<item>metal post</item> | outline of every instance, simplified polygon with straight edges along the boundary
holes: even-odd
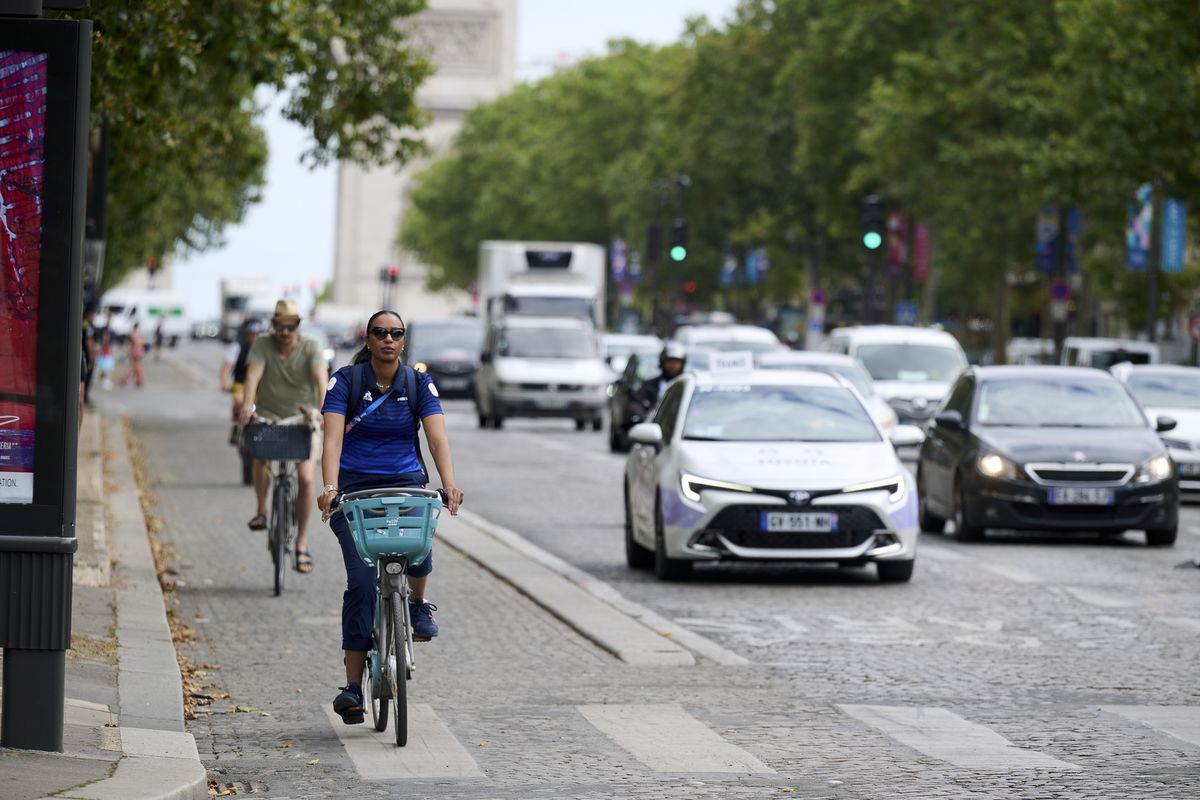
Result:
[[[0,720],[0,739],[6,747],[60,752],[63,748],[63,688],[65,684],[65,650],[35,650],[6,648],[4,652],[3,673],[3,685],[14,689],[4,692]]]
[[[1069,212],[1069,206],[1063,202],[1058,205],[1055,257],[1055,273],[1058,280],[1065,282],[1068,278],[1067,260],[1069,228],[1068,216]],[[1065,315],[1061,320],[1054,318],[1054,298],[1049,298],[1048,305],[1052,319],[1054,344],[1055,363],[1061,363],[1063,345],[1067,332],[1067,319]]]
[[[1147,268],[1148,280],[1147,335],[1150,342],[1157,342],[1157,328],[1160,312],[1160,272],[1158,235],[1162,228],[1162,224],[1159,218],[1161,214],[1161,178],[1155,177],[1151,198],[1152,213],[1150,231],[1150,243]]]

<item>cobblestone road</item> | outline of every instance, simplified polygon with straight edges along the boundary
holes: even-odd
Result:
[[[474,510],[613,585],[624,595],[750,659],[748,666],[629,667],[598,650],[539,607],[448,548],[440,548],[431,589],[444,635],[422,649],[411,701],[429,705],[435,725],[470,758],[472,776],[364,779],[365,749],[345,745],[324,711],[339,681],[338,612],[343,574],[332,534],[314,530],[315,575],[291,576],[284,598],[271,598],[265,536],[245,530],[253,500],[236,482],[234,455],[224,441],[224,404],[214,386],[164,361],[150,368],[151,390],[110,392],[104,401],[134,410],[167,539],[178,554],[180,612],[199,637],[185,652],[194,662],[212,664],[211,679],[227,693],[190,725],[211,775],[219,784],[278,797],[404,796],[439,798],[747,797],[1186,798],[1200,797],[1200,592],[1200,570],[1176,567],[1200,550],[1200,512],[1188,509],[1177,548],[1150,551],[1132,534],[1118,541],[1014,536],[971,546],[947,537],[925,537],[912,584],[879,585],[872,572],[752,567],[701,569],[691,584],[662,584],[622,566],[619,459],[604,452],[606,436],[571,431],[569,423],[513,423],[501,432],[476,430],[469,404],[447,405],[460,481]],[[430,754],[426,775],[458,756],[448,750]],[[215,371],[215,348],[200,346],[194,360]],[[721,760],[764,767],[721,772]]]

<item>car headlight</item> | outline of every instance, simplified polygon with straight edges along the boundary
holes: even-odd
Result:
[[[698,503],[701,499],[700,492],[704,489],[717,489],[729,491],[749,493],[755,491],[752,487],[744,485],[717,480],[698,477],[687,473],[681,473],[681,490],[685,498]]]
[[[903,500],[907,491],[907,484],[903,475],[898,475],[891,478],[843,487],[842,493],[853,493],[885,489],[889,492],[889,501],[894,504]]]
[[[1019,471],[1016,465],[1005,457],[992,453],[981,454],[977,461],[977,470],[983,475],[990,478],[1013,480],[1017,479]]]
[[[1147,483],[1156,482],[1168,479],[1173,473],[1171,462],[1167,456],[1157,456],[1142,464],[1135,476],[1134,481],[1138,483]]]

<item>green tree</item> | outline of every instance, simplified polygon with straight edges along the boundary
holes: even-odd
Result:
[[[81,15],[95,20],[92,99],[94,128],[107,118],[110,127],[108,216],[109,224],[105,282],[110,285],[132,268],[178,249],[201,249],[216,245],[225,226],[240,220],[261,189],[267,153],[254,94],[262,86],[286,93],[285,116],[309,129],[313,139],[305,159],[314,165],[340,158],[363,163],[404,163],[421,149],[413,130],[425,120],[415,101],[415,90],[431,69],[401,22],[424,7],[423,0],[276,0],[265,2],[212,4],[198,0],[94,0]]]

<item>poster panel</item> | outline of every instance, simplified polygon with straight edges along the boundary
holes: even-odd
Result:
[[[0,337],[0,503],[33,503],[39,308],[41,265],[47,90],[47,54],[14,50],[0,50],[0,330],[6,333]]]

